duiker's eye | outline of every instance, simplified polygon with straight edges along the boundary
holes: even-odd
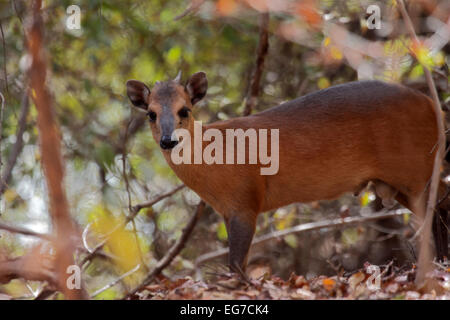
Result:
[[[178,114],[180,118],[187,118],[189,115],[190,109],[186,107],[183,107],[183,108],[179,110]]]
[[[148,118],[149,116],[150,121],[155,121],[157,117],[156,113],[152,111],[149,111],[147,114]]]

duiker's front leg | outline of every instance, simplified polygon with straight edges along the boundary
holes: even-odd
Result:
[[[245,272],[247,261],[248,252],[250,247],[255,230],[256,221],[251,221],[255,219],[243,219],[236,215],[234,215],[226,219],[229,247],[229,266],[232,271],[238,273],[245,279],[247,279]]]

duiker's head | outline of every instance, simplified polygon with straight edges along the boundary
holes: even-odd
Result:
[[[162,82],[157,82],[151,91],[143,82],[135,80],[130,80],[126,82],[127,90],[127,94],[133,105],[146,111],[149,119],[154,139],[159,143],[162,149],[171,149],[179,142],[171,139],[173,131],[180,128],[192,129],[194,120],[191,114],[193,105],[199,101],[205,96],[208,84],[205,72],[197,72],[191,76],[185,85],[181,85],[181,73],[173,80]]]

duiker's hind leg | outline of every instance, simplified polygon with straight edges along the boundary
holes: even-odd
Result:
[[[436,256],[439,261],[445,261],[448,257],[448,211],[444,209],[438,208],[434,215],[432,229],[433,227],[433,233],[436,249]]]
[[[438,192],[438,202],[434,214],[432,228],[437,260],[443,261],[447,257],[448,259],[448,212],[450,209],[450,200],[447,186],[442,182],[440,182]],[[417,215],[416,208],[411,204],[411,200],[402,193],[397,193],[396,200]],[[422,214],[426,214],[426,207],[424,203],[422,206]],[[423,222],[425,217],[417,217]]]

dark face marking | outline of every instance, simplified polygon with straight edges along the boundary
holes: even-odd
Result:
[[[161,82],[156,85],[154,89],[154,92],[155,98],[161,106],[167,106],[167,107],[171,106],[173,100],[177,93],[176,90],[176,83],[173,81],[167,81],[165,82]]]
[[[170,149],[174,147],[177,143],[177,141],[171,141],[172,134],[175,129],[176,120],[172,109],[177,97],[177,90],[176,88],[177,84],[173,81],[159,82],[155,87],[152,94],[152,98],[157,102],[160,107],[159,121],[159,125],[161,134],[160,145],[163,149]]]

